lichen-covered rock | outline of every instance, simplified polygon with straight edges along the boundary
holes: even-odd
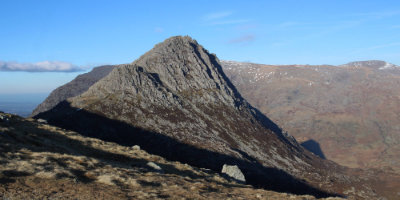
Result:
[[[245,183],[246,182],[245,177],[241,171],[238,166],[234,165],[230,165],[224,164],[221,172],[238,181],[241,182]]]

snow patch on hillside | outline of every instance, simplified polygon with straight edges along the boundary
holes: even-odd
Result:
[[[395,69],[398,68],[399,70],[400,67],[400,66],[399,66],[389,63],[386,62],[384,66],[380,67],[379,70],[391,69]]]

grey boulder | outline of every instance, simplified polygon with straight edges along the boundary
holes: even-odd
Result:
[[[222,173],[225,174],[230,177],[238,181],[238,182],[242,182],[244,183],[246,182],[245,178],[243,174],[237,165],[230,165],[224,164],[222,169]]]

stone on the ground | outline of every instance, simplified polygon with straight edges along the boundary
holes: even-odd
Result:
[[[139,145],[135,145],[131,147],[132,149],[137,151],[141,149]]]
[[[150,167],[155,170],[159,172],[163,172],[163,170],[160,166],[153,162],[149,162],[148,161],[147,166]]]
[[[237,165],[230,165],[224,164],[222,169],[222,173],[227,175],[232,178],[240,182],[246,182],[245,178],[243,174]]]
[[[37,123],[38,122],[42,124],[47,124],[48,123],[47,120],[43,119],[39,119],[41,118],[37,119]]]

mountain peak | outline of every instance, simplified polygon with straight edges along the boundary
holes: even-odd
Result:
[[[329,169],[336,170],[338,166],[322,160],[303,149],[293,138],[286,134],[274,123],[245,101],[224,73],[217,57],[210,53],[189,36],[177,36],[167,39],[130,64],[115,66],[111,73],[94,84],[87,91],[60,104],[53,109],[36,117],[46,119],[51,124],[55,124],[67,129],[77,130],[82,134],[126,145],[140,145],[144,149],[172,160],[176,160],[217,171],[221,170],[223,164],[236,165],[242,170],[248,183],[265,187],[273,180],[283,190],[298,192],[307,190],[320,195],[327,194],[297,180],[307,177],[313,184],[327,179],[321,175],[309,177],[303,170],[317,171]]]
[[[107,88],[107,92],[126,91],[132,91],[147,98],[154,99],[168,94],[175,97],[171,101],[176,101],[183,98],[189,98],[195,101],[208,102],[215,101],[230,105],[235,105],[243,101],[241,97],[224,73],[218,59],[215,55],[210,53],[189,36],[176,36],[167,39],[159,44],[155,45],[152,49],[130,64],[117,66],[104,81],[99,83],[103,89]],[[100,93],[96,87],[92,89],[91,94],[96,96]],[[157,90],[141,90],[141,88],[148,88],[146,87],[157,88]],[[201,94],[201,100],[200,100],[196,94]],[[169,94],[174,92],[174,96]]]
[[[165,41],[158,44],[164,44],[164,43],[168,44],[172,43],[170,44],[189,43],[193,43],[198,44],[196,40],[195,40],[191,37],[187,35],[185,36],[173,36],[164,40]]]
[[[269,149],[265,149],[260,145],[274,145],[279,143],[276,148],[285,146],[283,157],[290,160],[293,155],[304,158],[297,143],[288,136],[284,136],[279,128],[275,124],[244,100],[224,73],[217,57],[210,53],[194,40],[188,36],[175,36],[167,39],[163,42],[156,45],[152,49],[130,64],[126,64],[115,66],[111,73],[94,84],[85,92],[75,97],[68,99],[67,104],[59,106],[45,114],[39,116],[64,127],[82,130],[90,130],[86,122],[92,120],[82,113],[87,112],[106,117],[111,120],[118,120],[137,128],[150,131],[173,138],[180,142],[227,155],[237,156],[242,159],[247,159],[241,152],[254,156],[258,159],[264,160],[272,166],[291,169],[296,162],[286,162],[289,166],[280,162],[272,162],[267,159],[267,154],[272,157],[277,155]],[[84,133],[88,135],[99,135],[118,142],[122,141],[126,143],[133,133],[107,131],[107,133]],[[60,124],[58,120],[66,121],[65,117],[69,118],[68,123]],[[59,112],[66,109],[72,110],[73,115],[65,115],[71,111]],[[210,168],[220,168],[219,164],[214,163]],[[134,141],[140,141],[141,136]],[[249,145],[255,148],[245,147]]]
[[[200,46],[197,42],[197,41],[193,39],[189,36],[175,36],[168,38],[162,42],[157,44],[149,51],[140,58],[132,63],[133,64],[143,59],[144,58],[151,56],[156,56],[168,54],[178,54],[182,52],[184,50],[189,50],[194,48],[198,48]]]

